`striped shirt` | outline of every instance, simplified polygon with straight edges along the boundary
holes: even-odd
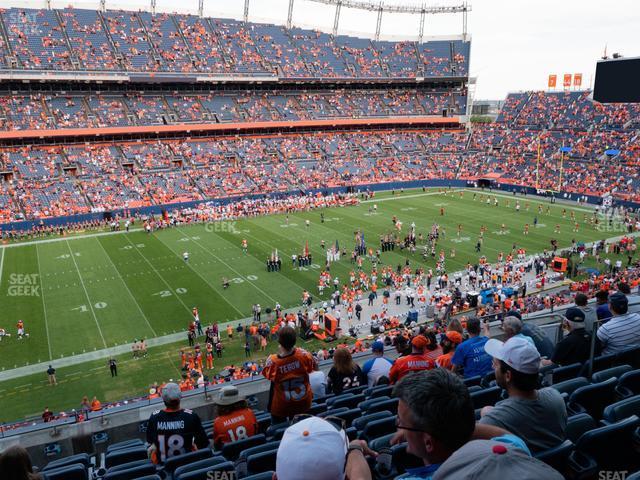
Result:
[[[603,346],[602,354],[618,353],[626,349],[635,345],[640,345],[640,315],[636,312],[614,317],[598,329],[597,334]]]

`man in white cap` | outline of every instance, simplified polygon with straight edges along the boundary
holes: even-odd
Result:
[[[198,415],[190,410],[180,408],[181,391],[177,383],[168,383],[162,389],[162,397],[166,409],[154,411],[149,419],[147,429],[147,441],[150,445],[148,454],[154,463],[163,463],[169,458],[209,446],[209,441]]]
[[[559,392],[553,388],[538,389],[538,375],[541,358],[534,345],[525,339],[518,337],[513,337],[504,342],[491,338],[485,345],[485,351],[492,357],[497,384],[508,392],[508,398],[499,402],[493,407],[482,408],[480,423],[500,427],[512,433],[525,441],[532,453],[540,452],[558,445],[564,441],[567,421],[567,413],[565,403]]]
[[[346,478],[350,480],[370,480],[372,476],[365,455],[373,456],[377,455],[368,448],[366,442],[359,440],[355,440],[349,443],[345,432],[337,426],[321,418],[311,417],[300,421],[287,428],[280,443],[277,454],[274,480],[342,480]]]

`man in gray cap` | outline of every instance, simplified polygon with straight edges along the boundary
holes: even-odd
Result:
[[[563,327],[568,333],[555,347],[553,354],[550,361],[543,361],[543,364],[553,364],[566,366],[575,363],[581,363],[585,362],[589,359],[591,346],[591,334],[587,332],[585,326],[586,316],[583,310],[577,307],[572,307],[567,309],[564,315]],[[601,349],[599,340],[596,337],[594,349],[595,355],[598,355]]]
[[[626,349],[636,345],[640,345],[640,315],[637,313],[628,313],[628,298],[621,292],[617,292],[609,297],[609,307],[613,317],[606,323],[600,326],[597,332],[597,335],[602,344],[603,348],[602,354],[619,353]]]
[[[486,424],[505,429],[525,441],[530,450],[535,453],[557,446],[564,441],[567,421],[567,413],[565,403],[559,392],[553,388],[538,389],[538,375],[541,359],[539,354],[533,344],[522,338],[514,337],[504,342],[491,338],[485,345],[486,352],[492,357],[497,384],[508,392],[508,398],[499,402],[493,407],[484,407],[481,412],[480,424]]]
[[[149,419],[147,429],[147,442],[151,445],[149,449],[149,455],[153,462],[158,464],[163,463],[169,458],[209,446],[209,441],[198,415],[191,411],[180,407],[181,393],[179,386],[175,383],[168,383],[162,389],[162,398],[165,405],[164,409],[153,412]]]

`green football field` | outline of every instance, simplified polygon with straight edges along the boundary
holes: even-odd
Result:
[[[278,302],[284,307],[299,306],[303,289],[309,290],[317,301],[318,274],[326,256],[320,245],[323,239],[328,247],[338,241],[341,248],[353,249],[355,230],[362,229],[369,247],[377,248],[379,235],[392,231],[392,215],[399,217],[405,233],[413,221],[425,237],[435,221],[446,227],[446,237],[438,246],[447,252],[447,271],[456,271],[479,258],[474,250],[481,224],[488,228],[481,253],[494,263],[500,251],[508,253],[514,243],[531,254],[550,247],[550,238],[557,238],[561,247],[570,245],[572,238],[586,242],[619,235],[624,232],[600,231],[583,222],[583,214],[591,215],[591,209],[564,205],[551,205],[550,213],[537,214],[537,206],[542,203],[546,210],[549,201],[520,196],[521,212],[515,210],[515,197],[499,193],[499,206],[488,205],[468,191],[443,194],[435,190],[414,190],[398,194],[384,193],[358,206],[324,209],[325,223],[320,223],[320,210],[290,214],[288,225],[283,214],[218,224],[183,226],[147,234],[141,231],[27,243],[0,248],[0,326],[13,335],[0,341],[0,371],[117,346],[143,337],[147,339],[184,331],[191,318],[191,307],[198,306],[203,325],[250,317],[253,303],[260,303],[263,311]],[[59,378],[70,375],[67,394],[63,385],[56,387],[54,398],[58,408],[76,407],[82,394],[100,393],[104,400],[114,400],[145,391],[151,381],[161,381],[177,376],[177,343],[153,349],[151,359],[138,362],[130,373],[117,381],[90,373],[102,370],[105,360],[58,370]],[[3,409],[1,421],[40,411],[43,406],[34,389],[44,389],[45,373],[0,383],[0,401],[11,400],[11,407]],[[398,250],[381,254],[383,263],[395,266],[409,258],[412,266],[436,267],[434,261],[423,262],[420,255]],[[301,270],[291,268],[291,254],[301,254],[307,240],[315,263]],[[346,281],[352,268],[348,256],[331,266],[331,273]],[[264,262],[277,248],[283,264],[282,272],[267,273]],[[15,324],[22,318],[30,338],[18,340]],[[580,233],[572,233],[571,209],[580,223]],[[522,234],[524,223],[532,225],[528,237]],[[249,253],[242,253],[241,242],[246,237]],[[232,283],[226,291],[222,288],[222,276]],[[556,224],[560,225],[561,235],[552,233]],[[188,263],[181,258],[184,251],[190,253]],[[462,235],[456,235],[458,223],[463,225]],[[452,248],[456,249],[456,258],[448,257]],[[533,218],[537,215],[539,223],[534,230]],[[377,204],[377,213],[369,212],[373,204]],[[505,223],[507,231],[501,232],[500,224]],[[567,208],[566,219],[560,213]],[[238,352],[229,351],[230,359]]]

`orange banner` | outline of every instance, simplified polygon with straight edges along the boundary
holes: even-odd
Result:
[[[550,74],[548,77],[548,88],[555,88],[557,83],[557,75],[554,74]]]
[[[564,74],[563,81],[563,85],[566,89],[567,88],[571,86],[572,78],[572,74]]]
[[[575,73],[573,76],[573,85],[576,87],[580,87],[582,83],[582,74],[580,73]]]

